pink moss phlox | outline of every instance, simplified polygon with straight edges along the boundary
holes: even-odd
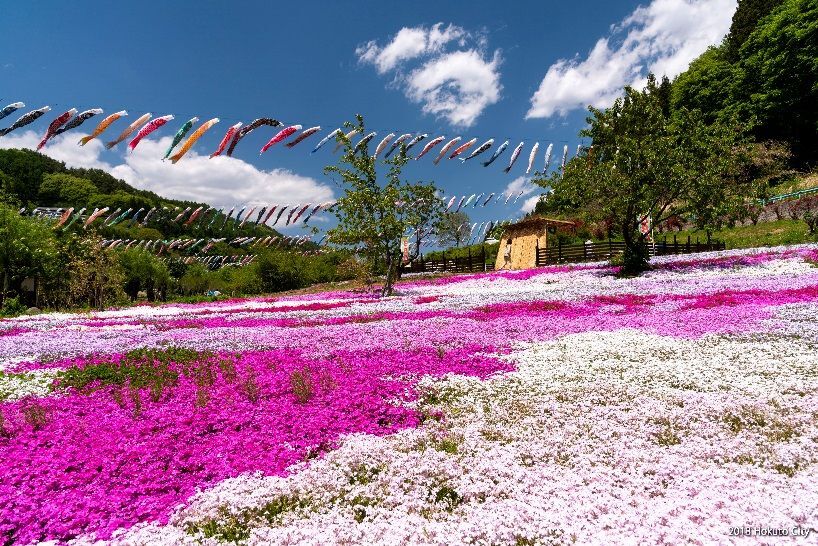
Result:
[[[335,447],[342,435],[353,433],[386,434],[418,424],[417,412],[399,403],[416,399],[414,384],[421,376],[460,373],[483,377],[512,368],[509,364],[479,353],[485,346],[447,349],[442,354],[432,351],[371,350],[367,352],[337,351],[328,359],[313,360],[292,351],[259,351],[219,357],[233,361],[237,372],[231,383],[221,372],[205,393],[210,402],[197,407],[197,385],[191,377],[182,376],[175,387],[155,402],[147,391],[140,391],[141,409],[136,418],[130,391],[123,386],[117,403],[113,386],[84,394],[74,392],[38,401],[48,419],[37,431],[23,416],[26,401],[0,403],[8,436],[0,438],[0,533],[8,543],[26,543],[52,539],[65,540],[90,532],[107,539],[114,530],[147,521],[166,522],[171,511],[199,488],[205,488],[221,480],[247,472],[259,471],[273,475],[284,475],[288,466]],[[291,379],[293,372],[306,370],[314,396],[302,404],[295,400]],[[251,380],[257,385],[258,399],[247,397],[245,383]],[[80,365],[100,362],[93,358]]]

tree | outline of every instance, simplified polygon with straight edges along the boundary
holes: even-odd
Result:
[[[741,47],[733,99],[741,108],[745,119],[758,119],[755,131],[757,140],[788,141],[796,158],[803,162],[818,158],[818,33],[818,3],[813,0],[787,0],[758,24]]]
[[[0,275],[2,282],[0,293],[0,308],[9,290],[17,290],[24,279],[41,277],[49,273],[56,260],[56,247],[54,233],[43,223],[36,219],[20,216],[14,208],[0,203]]]
[[[675,110],[683,108],[700,110],[703,114],[706,121],[710,123],[715,122],[729,106],[733,84],[735,77],[735,69],[732,63],[727,59],[726,46],[711,46],[689,65],[688,69],[677,77],[672,86],[671,96],[672,108]]]
[[[51,173],[43,176],[43,180],[39,187],[38,194],[42,204],[48,205],[59,204],[69,206],[80,206],[87,205],[92,195],[96,193],[97,189],[91,181],[62,173]]]
[[[744,147],[740,137],[741,132],[721,124],[706,125],[699,112],[682,109],[669,118],[664,116],[654,80],[650,80],[643,92],[625,87],[625,95],[605,111],[590,107],[589,127],[580,134],[593,140],[593,157],[582,156],[572,159],[566,166],[564,176],[555,173],[549,178],[536,180],[541,185],[551,185],[555,193],[551,200],[565,208],[581,212],[587,222],[610,221],[626,245],[623,274],[635,274],[648,268],[644,236],[639,231],[640,224],[647,215],[657,224],[677,215],[694,215],[698,226],[705,229],[717,228],[726,212],[746,195],[737,177]]]
[[[381,295],[391,295],[401,259],[401,237],[412,226],[436,224],[443,207],[439,199],[432,199],[436,190],[433,183],[411,183],[401,179],[402,170],[408,160],[403,145],[398,153],[382,162],[388,168],[384,177],[377,172],[378,162],[369,152],[366,146],[355,146],[341,133],[337,138],[345,149],[338,165],[331,165],[325,168],[326,174],[339,175],[344,185],[344,194],[338,201],[333,209],[339,224],[328,232],[328,240],[336,244],[358,250],[368,261],[371,267],[381,266],[386,275]],[[364,133],[364,119],[359,114],[357,124],[347,123],[347,127],[355,127]]]
[[[758,25],[760,20],[767,16],[785,0],[739,0],[737,8],[733,16],[731,26],[725,41],[727,57],[734,61],[738,58],[740,48]]]
[[[436,232],[440,246],[452,246],[459,247],[468,240],[469,232],[470,219],[466,213],[462,211],[453,212],[449,211],[442,214],[441,219],[436,228]]]
[[[140,291],[145,290],[148,301],[154,301],[158,292],[160,299],[165,299],[166,292],[170,279],[170,275],[167,265],[158,259],[153,253],[140,249],[128,249],[121,252],[118,257],[124,273],[124,285],[125,293],[130,297],[132,301],[136,299]]]
[[[122,300],[123,296],[124,274],[119,262],[113,250],[101,249],[102,239],[94,235],[79,237],[72,235],[67,246],[68,254],[70,258],[67,268],[68,276],[67,287],[70,305],[79,306],[86,305],[96,309],[102,309],[106,306]]]

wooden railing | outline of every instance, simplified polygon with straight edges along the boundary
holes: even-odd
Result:
[[[480,272],[494,269],[494,256],[488,257],[484,247],[480,253],[472,253],[469,248],[467,256],[453,257],[446,257],[445,250],[442,254],[441,259],[431,260],[422,257],[403,267],[402,273],[431,273],[454,272]]]
[[[617,255],[622,254],[625,249],[625,243],[621,241],[609,241],[605,242],[585,243],[565,245],[559,244],[555,246],[546,248],[537,248],[537,255],[536,266],[542,266],[563,263],[606,261]],[[687,242],[678,242],[675,237],[671,243],[666,240],[647,244],[648,256],[656,256],[725,250],[725,243],[720,241],[701,242],[697,239],[694,243],[688,235]]]

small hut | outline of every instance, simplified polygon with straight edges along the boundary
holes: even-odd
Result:
[[[495,264],[495,270],[517,270],[533,268],[537,266],[537,250],[547,248],[549,243],[549,234],[554,236],[558,229],[568,229],[573,230],[575,226],[572,222],[547,218],[539,216],[535,216],[523,220],[514,224],[507,226],[500,241],[497,258]],[[552,238],[556,241],[556,237]]]

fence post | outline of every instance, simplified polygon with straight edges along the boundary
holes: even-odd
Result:
[[[468,250],[468,271],[471,272],[472,270],[472,260],[471,247],[469,247]]]
[[[445,272],[446,270],[446,264],[445,249],[442,253],[442,271]]]
[[[558,263],[562,263],[562,242],[560,239],[558,242]]]
[[[690,248],[691,240],[690,235],[688,235],[687,240],[686,252],[689,254],[690,252]]]

